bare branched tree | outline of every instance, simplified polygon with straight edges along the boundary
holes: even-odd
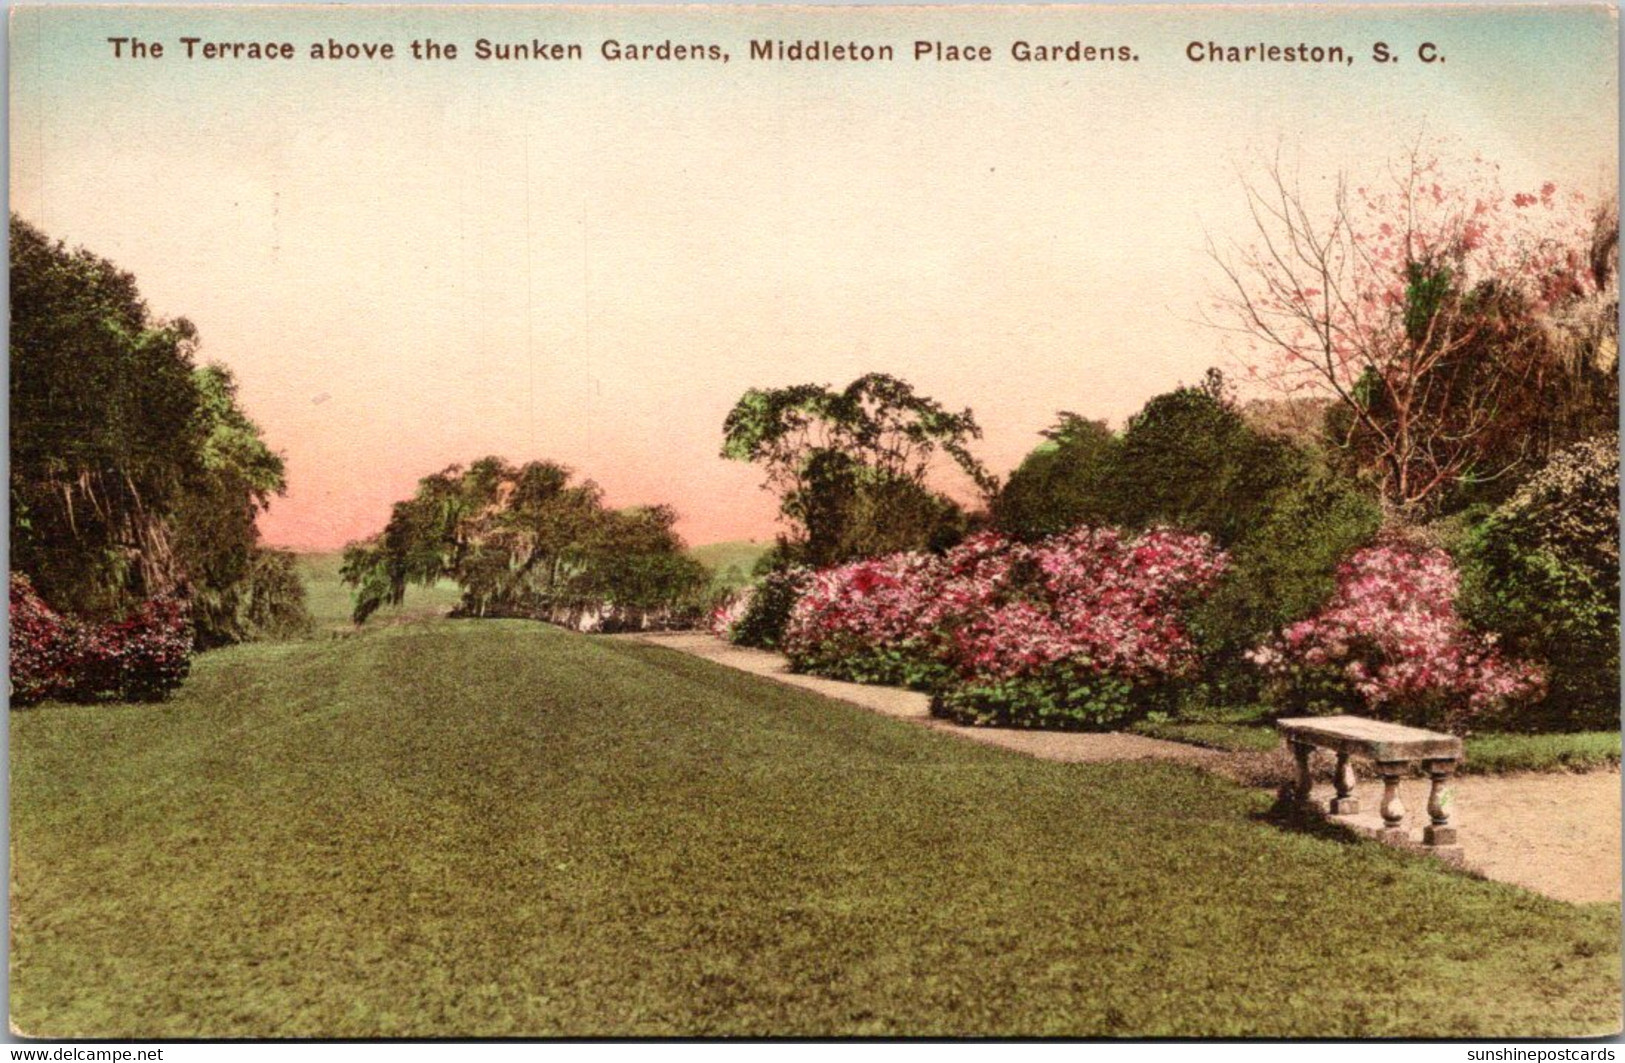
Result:
[[[1275,159],[1261,182],[1244,186],[1254,242],[1209,250],[1225,277],[1214,324],[1246,339],[1252,372],[1291,394],[1325,394],[1343,411],[1340,444],[1350,449],[1378,482],[1385,500],[1400,517],[1423,512],[1456,483],[1493,481],[1527,460],[1530,443],[1527,421],[1539,418],[1540,394],[1555,371],[1552,320],[1615,283],[1613,270],[1596,266],[1615,247],[1572,196],[1559,197],[1550,182],[1536,192],[1505,196],[1491,177],[1446,183],[1438,162],[1413,149],[1390,166],[1377,187],[1353,187],[1340,175],[1322,202],[1311,198]]]

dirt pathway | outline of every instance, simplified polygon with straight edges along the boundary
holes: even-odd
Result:
[[[1621,774],[1603,771],[1583,774],[1541,773],[1464,777],[1451,784],[1452,809],[1468,867],[1492,879],[1512,883],[1558,899],[1573,902],[1618,902],[1621,897]],[[792,673],[780,654],[732,646],[706,633],[662,633],[624,636],[659,645],[963,738],[1044,759],[1071,762],[1158,760],[1189,764],[1247,785],[1275,787],[1291,778],[1290,758],[1283,751],[1257,754],[1229,753],[1127,733],[1084,733],[964,727],[931,717],[928,695],[894,688],[855,684]],[[1427,781],[1419,779],[1403,783],[1400,796],[1410,811],[1409,822],[1418,826],[1427,798]],[[1369,820],[1380,803],[1380,784],[1369,780],[1356,789]]]

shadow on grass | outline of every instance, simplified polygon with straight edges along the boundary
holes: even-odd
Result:
[[[1283,785],[1277,792],[1274,802],[1263,811],[1252,813],[1249,818],[1276,828],[1344,845],[1352,845],[1368,839],[1351,827],[1334,822],[1319,812],[1303,808],[1298,802],[1292,787]]]
[[[1277,792],[1274,802],[1264,810],[1250,814],[1249,819],[1277,829],[1345,846],[1368,843],[1399,856],[1425,859],[1433,868],[1477,881],[1492,881],[1483,872],[1458,862],[1440,859],[1421,846],[1390,844],[1370,836],[1350,826],[1339,823],[1322,813],[1305,809],[1297,802],[1292,787],[1283,785]],[[1392,877],[1385,877],[1374,884],[1391,885]]]

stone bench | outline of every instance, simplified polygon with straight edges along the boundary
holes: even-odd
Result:
[[[1464,757],[1462,739],[1452,735],[1354,716],[1279,719],[1277,727],[1293,751],[1297,767],[1295,798],[1300,807],[1319,811],[1324,809],[1313,799],[1309,757],[1316,747],[1336,752],[1337,763],[1333,778],[1337,795],[1324,810],[1335,816],[1353,816],[1359,812],[1359,800],[1352,795],[1355,781],[1350,758],[1357,755],[1374,762],[1385,787],[1380,810],[1383,827],[1376,833],[1385,841],[1407,843],[1411,840],[1404,827],[1405,809],[1399,794],[1400,779],[1413,764],[1421,764],[1432,781],[1427,808],[1430,822],[1423,832],[1423,846],[1434,849],[1456,846],[1457,836],[1445,798],[1445,785]]]

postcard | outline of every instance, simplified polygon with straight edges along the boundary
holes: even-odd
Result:
[[[1617,8],[1576,6],[15,7],[10,20],[10,1025],[36,1040],[826,1037],[837,1038],[1605,1038],[1621,1031]]]

